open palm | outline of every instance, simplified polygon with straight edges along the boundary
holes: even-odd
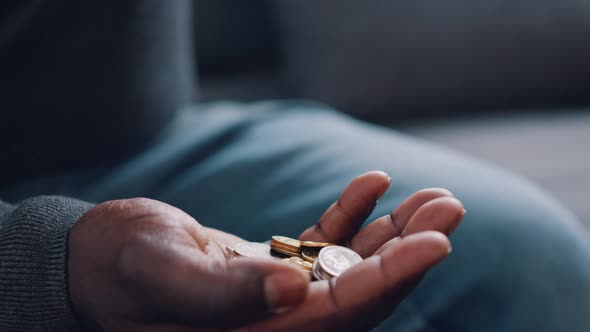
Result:
[[[301,331],[350,329],[367,330],[386,318],[412,289],[427,270],[448,255],[451,246],[447,237],[457,226],[465,213],[462,204],[445,189],[426,189],[412,195],[390,214],[380,217],[359,231],[360,227],[390,183],[389,177],[381,172],[369,172],[353,180],[338,199],[315,224],[301,234],[300,239],[338,243],[357,251],[365,260],[337,278],[309,283],[305,274],[298,268],[278,260],[243,259],[229,260],[225,248],[246,241],[233,235],[201,225],[182,211],[163,203],[146,199],[137,199],[109,202],[98,205],[82,217],[70,234],[69,276],[71,297],[76,310],[88,328],[99,327],[111,331],[200,331],[204,330]]]

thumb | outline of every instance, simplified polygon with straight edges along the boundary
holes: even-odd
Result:
[[[200,327],[232,328],[269,317],[272,313],[296,306],[304,301],[307,294],[308,278],[299,268],[289,265],[278,260],[242,258],[230,261],[218,260],[200,257],[198,261],[184,267],[180,271],[176,270],[163,293],[167,295],[162,303],[166,303],[164,311],[169,313],[169,319]]]

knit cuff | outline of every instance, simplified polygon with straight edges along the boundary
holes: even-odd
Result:
[[[81,329],[73,313],[69,299],[66,274],[67,262],[68,234],[72,226],[92,205],[77,200],[61,197],[50,196],[33,198],[23,201],[12,213],[3,216],[0,232],[0,331],[77,331]]]

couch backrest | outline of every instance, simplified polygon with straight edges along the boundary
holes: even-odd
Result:
[[[230,75],[238,72],[251,71],[263,67],[267,67],[275,65],[277,57],[277,52],[276,30],[273,26],[271,9],[266,0],[248,1],[222,0],[195,0],[194,5],[195,17],[194,21],[196,44],[200,74],[206,78],[219,75]]]
[[[590,81],[590,2],[583,0],[491,0],[487,1],[457,0],[375,0],[371,1],[341,0],[300,1],[282,0],[245,2],[224,0],[198,0],[210,6],[197,14],[198,33],[199,53],[205,73],[215,73],[256,68],[273,68],[277,78],[291,88],[285,95],[320,100],[360,116],[377,117],[424,112],[450,112],[497,108],[534,107],[588,103],[590,96],[588,85]],[[226,97],[233,98],[230,88]],[[263,89],[259,97],[265,97]]]

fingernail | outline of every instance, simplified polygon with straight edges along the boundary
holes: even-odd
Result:
[[[306,293],[307,281],[302,275],[295,272],[280,272],[271,275],[265,279],[264,288],[266,300],[269,310],[274,312],[283,310],[293,306],[301,302]]]
[[[383,196],[388,189],[392,181],[391,177],[388,176],[387,182],[386,183],[381,189],[378,193],[377,196],[377,200]]]
[[[467,210],[465,209],[463,209],[462,213],[463,217],[467,212]]]

